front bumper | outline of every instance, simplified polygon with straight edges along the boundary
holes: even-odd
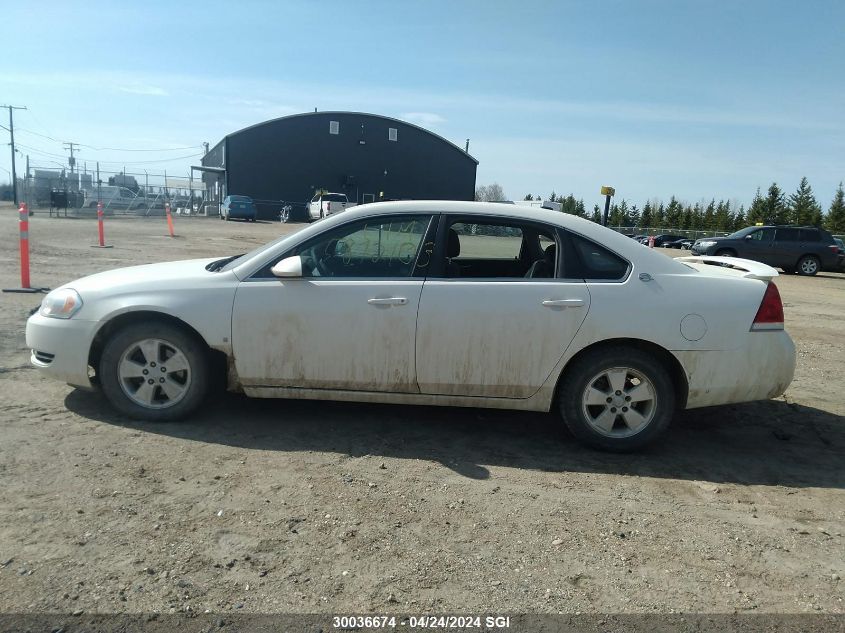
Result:
[[[88,373],[88,357],[92,342],[99,322],[74,319],[60,319],[44,317],[37,313],[28,318],[26,329],[26,344],[32,350],[31,363],[43,373],[48,376],[80,388],[91,389],[92,385]]]
[[[718,247],[718,244],[706,247],[702,247],[694,243],[691,247],[690,250],[693,255],[713,255]]]
[[[794,374],[796,359],[795,346],[789,334],[784,330],[749,332],[744,346],[736,350],[714,351],[678,351],[672,352],[680,362],[686,374],[689,388],[686,409],[768,399],[776,397],[784,393],[791,382]]]

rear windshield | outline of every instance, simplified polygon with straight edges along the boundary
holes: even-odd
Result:
[[[322,197],[323,201],[330,202],[347,202],[347,198],[346,195],[340,194],[324,194]]]
[[[234,202],[239,202],[252,203],[252,199],[248,197],[244,196],[230,196],[230,200]]]

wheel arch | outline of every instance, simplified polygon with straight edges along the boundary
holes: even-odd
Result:
[[[653,342],[641,339],[631,338],[614,338],[595,342],[581,349],[568,360],[558,377],[554,392],[554,396],[550,405],[551,411],[558,401],[559,391],[564,378],[576,362],[585,356],[598,350],[613,349],[624,347],[641,351],[650,355],[660,362],[668,372],[672,380],[675,390],[677,408],[682,410],[686,407],[689,386],[685,370],[678,359],[668,350]]]
[[[206,350],[213,375],[226,377],[228,362],[226,353],[211,347],[199,331],[185,321],[168,313],[154,310],[144,309],[119,313],[106,321],[98,330],[89,349],[88,360],[88,365],[98,372],[100,359],[106,342],[111,335],[123,328],[138,323],[149,323],[154,321],[174,326],[186,332],[202,344]]]

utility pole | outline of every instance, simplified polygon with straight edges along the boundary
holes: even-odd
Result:
[[[9,109],[9,124],[12,165],[12,180],[14,203],[17,208],[19,202],[18,200],[17,187],[15,153],[14,128],[13,121],[13,110],[25,110],[28,108],[9,105],[0,106]]]
[[[78,147],[79,143],[67,142],[62,144],[70,151],[69,163],[71,175],[71,181],[73,184],[74,169],[75,165],[74,150],[74,146]],[[74,190],[78,189],[78,187],[75,187]]]

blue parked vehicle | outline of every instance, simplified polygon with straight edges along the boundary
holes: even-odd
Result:
[[[220,214],[220,219],[228,221],[232,219],[238,218],[254,222],[256,221],[257,211],[252,199],[246,196],[234,195],[230,195],[225,198],[222,204]]]

